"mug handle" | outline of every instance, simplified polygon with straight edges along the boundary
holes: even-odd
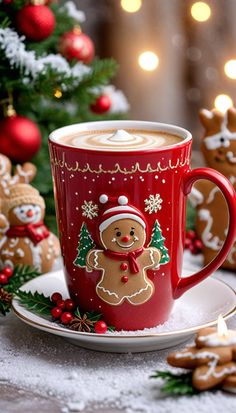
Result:
[[[187,277],[176,277],[173,281],[174,286],[173,291],[173,295],[175,299],[180,297],[183,293],[203,280],[210,275],[216,270],[218,269],[225,259],[235,240],[236,234],[236,193],[229,180],[216,170],[209,168],[198,168],[185,173],[182,183],[182,189],[185,196],[189,194],[195,181],[201,179],[205,179],[209,180],[218,186],[225,198],[228,207],[229,215],[229,221],[228,232],[224,243],[221,249],[215,258],[199,272]]]

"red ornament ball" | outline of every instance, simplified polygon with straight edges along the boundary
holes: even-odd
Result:
[[[67,325],[72,321],[74,317],[73,317],[72,313],[68,312],[63,312],[60,318],[61,322],[65,325]]]
[[[52,308],[50,312],[51,312],[52,317],[55,319],[59,319],[61,317],[62,313],[62,309],[58,307],[53,307],[55,308]]]
[[[94,329],[95,333],[99,334],[103,334],[107,332],[108,328],[106,323],[104,321],[101,320],[97,321],[94,325]]]
[[[9,278],[13,275],[13,270],[12,268],[7,266],[8,267],[3,268],[1,272]]]
[[[51,296],[51,298],[50,298],[53,303],[57,303],[58,300],[62,300],[62,295],[58,292],[54,292]]]
[[[94,46],[92,41],[87,35],[83,33],[79,30],[75,28],[75,29],[69,32],[63,34],[60,39],[58,48],[60,53],[69,61],[74,60],[74,59],[82,62],[86,64],[90,63],[94,57]]]
[[[22,163],[31,159],[38,151],[41,145],[41,134],[39,129],[35,123],[31,120],[25,117],[16,115],[7,117],[0,121],[0,153],[1,153],[7,156],[13,161]]]
[[[75,304],[73,300],[71,299],[66,299],[65,302],[65,308],[70,311],[74,309],[75,308]]]
[[[33,5],[29,4],[22,7],[19,11],[16,16],[16,24],[17,28],[21,33],[25,35],[27,39],[34,41],[41,41],[47,38],[51,35],[54,30],[55,26],[55,17],[53,13],[47,6],[43,5]]]
[[[2,273],[0,273],[0,285],[4,285],[8,284],[8,279],[7,275],[6,275]]]
[[[65,301],[63,299],[59,299],[56,303],[56,306],[62,309],[63,311],[65,308]]]
[[[91,111],[97,114],[102,114],[108,112],[111,106],[111,100],[109,96],[105,95],[101,95],[100,98],[99,96],[95,102],[96,103],[91,104],[90,107]]]

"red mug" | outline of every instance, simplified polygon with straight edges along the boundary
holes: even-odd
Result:
[[[225,177],[213,169],[208,168],[190,169],[190,161],[192,137],[189,131],[176,126],[152,122],[134,121],[104,121],[77,124],[62,128],[51,133],[49,140],[57,219],[63,259],[64,272],[70,294],[82,311],[94,310],[103,314],[103,319],[118,330],[134,330],[153,327],[167,321],[175,299],[213,273],[222,263],[228,254],[236,235],[236,197],[233,187]],[[195,274],[187,277],[181,277],[185,236],[186,200],[194,182],[199,179],[207,179],[215,183],[225,196],[229,211],[229,229],[224,245],[212,262]],[[177,139],[168,146],[158,146],[152,138],[160,135],[171,134]],[[143,147],[145,133],[150,135],[150,141]],[[94,136],[99,145],[93,143]]]

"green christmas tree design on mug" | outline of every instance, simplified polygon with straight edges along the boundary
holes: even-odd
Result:
[[[170,260],[170,258],[168,254],[168,250],[165,246],[164,243],[165,239],[162,235],[162,233],[160,225],[157,219],[155,221],[152,232],[151,240],[149,244],[148,243],[148,247],[154,247],[160,250],[162,255],[159,265],[168,263]]]

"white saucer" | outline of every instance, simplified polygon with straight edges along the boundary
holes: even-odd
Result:
[[[182,306],[189,307],[189,311],[199,311],[199,307],[203,316],[201,322],[184,329],[174,329],[170,331],[158,333],[154,333],[147,330],[143,332],[124,334],[118,332],[106,334],[99,334],[80,332],[74,331],[47,320],[21,306],[18,300],[14,299],[12,304],[14,312],[21,320],[30,325],[41,330],[64,337],[75,344],[85,348],[100,351],[124,353],[122,352],[143,352],[164,349],[178,344],[188,339],[190,336],[201,328],[208,326],[215,325],[219,314],[223,315],[225,319],[233,316],[236,311],[236,296],[234,291],[229,286],[218,280],[213,278],[209,278],[203,282],[184,294],[177,302],[180,309]],[[21,289],[33,292],[37,291],[49,297],[55,290],[61,292],[63,297],[67,297],[68,293],[64,278],[62,271],[57,271],[40,276],[26,283]]]

